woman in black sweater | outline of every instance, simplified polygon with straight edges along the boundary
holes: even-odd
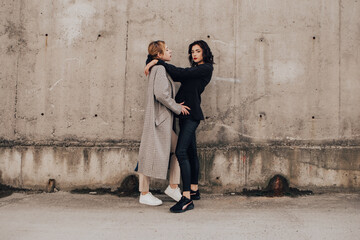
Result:
[[[181,82],[181,86],[175,98],[177,103],[182,103],[190,107],[190,115],[179,115],[179,120],[180,130],[176,149],[175,153],[179,162],[183,184],[183,196],[180,201],[170,208],[170,212],[183,212],[194,208],[193,200],[200,200],[200,195],[198,187],[199,163],[197,154],[196,139],[196,130],[201,120],[205,120],[203,114],[201,107],[201,95],[207,85],[211,80],[213,69],[213,56],[209,47],[205,41],[199,40],[189,45],[189,60],[192,67],[186,68],[180,68],[160,60],[153,60],[149,62],[145,69],[145,74],[147,74],[150,68],[156,64],[163,65],[168,73],[174,81]]]

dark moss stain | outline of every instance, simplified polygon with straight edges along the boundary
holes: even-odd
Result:
[[[292,176],[290,177],[295,179],[299,178],[299,173],[298,169],[301,168],[300,163],[301,165],[301,161],[306,161],[306,159],[310,159],[310,153],[307,151],[301,150],[298,148],[294,148],[293,150],[289,152],[289,160],[290,158],[289,165],[289,175]]]
[[[261,172],[262,176],[264,174],[268,174],[268,169],[271,169],[273,163],[274,157],[269,151],[265,150],[263,151],[261,151],[260,154],[262,165]]]
[[[325,169],[338,170],[344,170],[349,171],[360,170],[360,153],[358,149],[349,149],[336,148],[332,149],[310,149],[310,162],[307,164],[313,165],[317,167]]]
[[[213,168],[213,166],[215,155],[215,151],[211,149],[199,149],[198,154],[200,167],[199,178],[201,182],[205,183],[209,183],[211,179],[210,178],[209,174],[210,174]]]
[[[4,148],[0,147],[0,156],[3,156],[5,153],[7,149],[8,148]]]
[[[100,173],[102,173],[103,166],[104,154],[104,149],[102,148],[97,148],[96,151],[96,153],[98,157],[98,164],[99,164],[98,166],[100,170]]]
[[[23,35],[24,27],[20,26],[18,26],[14,23],[10,21],[7,21],[7,22],[4,27],[5,27],[5,34],[7,34],[10,39],[16,38]]]
[[[54,157],[55,163],[58,167],[59,165],[62,166],[64,162],[64,160],[61,154],[62,150],[60,147],[60,149],[57,147],[53,147]]]
[[[304,120],[300,119],[297,121],[298,128],[297,128],[299,136],[302,131],[304,131],[305,127],[305,125]]]
[[[20,165],[21,163],[20,170],[20,187],[24,186],[23,185],[23,169],[25,162],[25,158],[27,150],[26,148],[22,148],[22,147],[17,150],[20,152],[21,156],[21,161]]]
[[[17,50],[15,46],[11,45],[10,44],[7,48],[7,49],[6,53],[10,55],[11,54],[15,53]]]
[[[225,127],[221,126],[219,130],[216,135],[216,139],[220,142],[227,142],[227,137],[228,139]]]
[[[25,31],[24,27],[20,25],[16,25],[16,24],[10,21],[6,21],[8,22],[5,25],[5,30],[6,31],[3,33],[7,35],[9,39],[13,39],[17,40],[17,42],[12,44],[7,47],[7,54],[13,54],[20,51],[21,50],[26,48],[27,47],[27,43],[24,38],[24,31]]]
[[[250,149],[246,148],[248,149],[243,149],[242,154],[242,160],[243,162],[247,161],[246,162],[249,167],[248,168],[247,174],[250,175],[251,173],[251,169],[255,166],[253,166],[256,161],[254,161],[255,158],[257,154],[256,149]]]
[[[34,164],[33,166],[35,175],[37,173],[39,168],[41,168],[42,160],[42,151],[41,147],[35,147],[33,150],[33,155]]]
[[[81,161],[82,155],[81,149],[75,148],[66,148],[64,152],[63,153],[65,160],[66,158],[67,166],[67,170],[69,173],[73,173],[77,172]]]
[[[245,150],[244,152],[243,149],[239,148],[234,148],[236,149],[230,149],[223,152],[223,155],[224,153],[226,159],[228,159],[227,171],[230,172],[235,170],[238,172],[243,174],[243,178],[245,179],[245,182],[247,182],[248,176],[248,163],[246,155],[247,155]],[[236,159],[236,161],[233,160]]]
[[[76,173],[81,162],[82,156],[82,152],[80,148],[70,147],[63,148],[53,147],[52,149],[54,153],[54,160],[56,165],[64,166],[66,165],[68,173],[73,174],[71,173]]]
[[[90,164],[89,154],[89,150],[86,148],[84,148],[83,151],[84,166],[84,170],[85,172],[89,172]]]

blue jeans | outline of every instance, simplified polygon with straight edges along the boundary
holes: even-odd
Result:
[[[192,118],[180,118],[179,120],[180,130],[178,138],[177,145],[175,152],[179,163],[183,185],[183,191],[190,191],[190,184],[198,184],[199,166],[199,161],[197,153],[196,140],[196,130],[200,122],[201,121],[195,120],[190,119]]]

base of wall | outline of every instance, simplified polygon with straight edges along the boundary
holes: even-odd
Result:
[[[322,147],[240,145],[228,147],[200,147],[198,151],[200,163],[200,185],[209,192],[240,192],[244,188],[264,188],[272,176],[280,174],[288,179],[290,186],[309,190],[328,189],[343,191],[351,191],[360,190],[360,147],[355,146],[349,147],[340,146]],[[0,183],[15,187],[41,190],[45,190],[49,179],[55,179],[57,188],[64,190],[70,190],[80,188],[118,188],[127,176],[134,174],[138,152],[138,144],[119,144],[113,146],[0,146]],[[165,189],[167,182],[162,180],[153,180],[151,187],[157,189]]]

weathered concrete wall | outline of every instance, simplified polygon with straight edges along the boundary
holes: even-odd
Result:
[[[316,190],[326,188],[330,189],[353,190],[359,189],[360,161],[360,153],[359,148],[347,147],[297,147],[247,146],[246,145],[217,148],[199,148],[201,170],[200,177],[200,184],[208,190],[220,192],[227,191],[240,191],[245,187],[266,187],[268,180],[276,174],[281,174],[287,178],[293,186]],[[56,179],[58,188],[65,190],[84,187],[108,187],[115,188],[120,186],[122,181],[129,175],[134,174],[133,170],[137,156],[138,148],[131,145],[118,146],[99,146],[95,147],[85,146],[62,147],[58,146],[19,146],[7,148],[0,148],[0,155],[2,159],[0,163],[0,175],[2,182],[15,186],[29,188],[44,189],[48,179]],[[166,181],[154,181],[151,187],[164,188]]]
[[[203,94],[202,105],[206,118],[197,131],[202,165],[202,183],[213,190],[236,189],[261,185],[274,174],[281,173],[297,186],[318,187],[340,187],[360,189],[360,184],[357,180],[360,176],[360,109],[357,105],[360,101],[360,0],[315,1],[268,0],[184,1],[133,1],[107,0],[30,1],[20,0],[8,1],[2,0],[0,15],[1,70],[0,75],[0,137],[2,141],[0,155],[0,182],[22,187],[43,187],[48,178],[55,178],[64,189],[80,186],[116,186],[126,175],[131,174],[136,161],[138,143],[140,139],[144,114],[146,81],[143,71],[148,42],[163,38],[173,50],[173,65],[187,66],[187,47],[193,40],[205,39],[212,48],[216,64],[212,80]]]

